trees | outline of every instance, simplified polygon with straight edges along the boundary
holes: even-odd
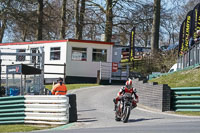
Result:
[[[61,28],[60,35],[60,39],[65,39],[65,35],[66,23],[66,8],[67,0],[63,0],[62,5],[61,19]]]
[[[43,39],[42,35],[43,29],[43,9],[44,5],[43,4],[43,0],[38,0],[38,4],[37,15],[37,27],[36,34],[37,40],[42,40]]]
[[[7,20],[6,17],[7,16],[1,15],[2,17],[1,18],[0,31],[0,43],[2,43],[3,38],[6,27]]]
[[[107,42],[111,42],[112,35],[113,21],[113,10],[112,12],[113,8],[113,0],[106,0],[106,12],[105,10],[106,15],[105,30],[105,41]]]
[[[160,4],[161,0],[154,0],[154,10],[153,17],[152,32],[151,45],[151,49],[154,55],[156,52],[158,52],[159,46],[159,37],[160,21],[160,8],[161,8]]]
[[[82,40],[83,30],[84,23],[85,9],[85,2],[86,4],[85,0],[81,0],[80,13],[79,10],[79,6],[80,0],[76,0],[75,5],[75,17],[76,21],[75,28],[75,38],[81,40]]]
[[[2,0],[0,3],[0,8],[1,6],[0,11],[0,42],[1,44],[4,36],[5,30],[7,26],[8,16],[8,14],[10,10],[10,6],[11,0],[5,1],[7,0]]]
[[[165,0],[154,0],[147,1],[143,0],[106,0],[102,1],[94,0],[73,0],[75,1],[64,0],[60,1],[56,0],[12,0],[9,7],[5,5],[11,0],[1,0],[0,5],[2,4],[0,15],[0,41],[4,33],[5,34],[9,31],[9,38],[12,41],[29,41],[45,39],[46,40],[72,38],[83,39],[100,40],[103,33],[105,36],[104,41],[114,41],[124,45],[127,45],[129,41],[129,35],[132,28],[136,26],[136,45],[148,47],[152,43],[152,49],[158,50],[158,39],[163,44],[174,42],[176,42],[178,30],[179,29],[181,20],[176,22],[177,18],[184,18],[184,15],[179,12],[185,13],[179,4],[178,6],[180,11],[176,11],[177,6],[174,5],[174,10],[170,12],[173,9],[163,5],[169,2]],[[159,20],[159,15],[156,15],[156,9],[160,10],[160,23]],[[189,2],[185,8],[191,6],[192,2]],[[151,29],[153,25],[157,27]],[[155,17],[153,22],[153,13]],[[159,37],[159,30],[160,32],[160,40]],[[153,5],[155,9],[153,12]],[[160,24],[160,31],[158,22]],[[163,4],[163,1],[167,2]]]

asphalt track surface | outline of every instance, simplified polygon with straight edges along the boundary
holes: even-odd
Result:
[[[152,109],[145,109],[138,107],[132,110],[129,119],[128,123],[118,122],[115,121],[113,108],[114,108],[113,102],[113,98],[115,97],[121,86],[100,86],[96,87],[93,87],[75,90],[71,92],[76,94],[77,98],[78,120],[77,122],[56,129],[44,131],[39,132],[71,133],[200,133],[200,117],[192,117],[176,115],[170,113],[166,113],[150,110]],[[38,132],[40,131],[35,131]]]

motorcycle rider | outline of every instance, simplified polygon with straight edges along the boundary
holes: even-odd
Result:
[[[132,85],[132,80],[130,79],[127,81],[126,82],[125,86],[122,87],[118,93],[117,97],[113,99],[114,105],[115,103],[115,107],[114,111],[116,111],[118,101],[121,100],[122,96],[125,94],[123,93],[131,93],[132,96],[134,94],[135,99],[132,100],[132,104],[133,108],[137,106],[138,100],[138,95],[137,95],[135,90]]]

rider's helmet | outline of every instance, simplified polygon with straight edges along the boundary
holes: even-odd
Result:
[[[126,88],[131,89],[132,87],[132,80],[128,80],[127,82],[126,80]]]

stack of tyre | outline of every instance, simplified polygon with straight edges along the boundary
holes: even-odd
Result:
[[[69,111],[69,122],[76,122],[77,120],[77,109],[76,98],[76,94],[67,94],[67,95],[69,98],[69,102],[70,106]]]

